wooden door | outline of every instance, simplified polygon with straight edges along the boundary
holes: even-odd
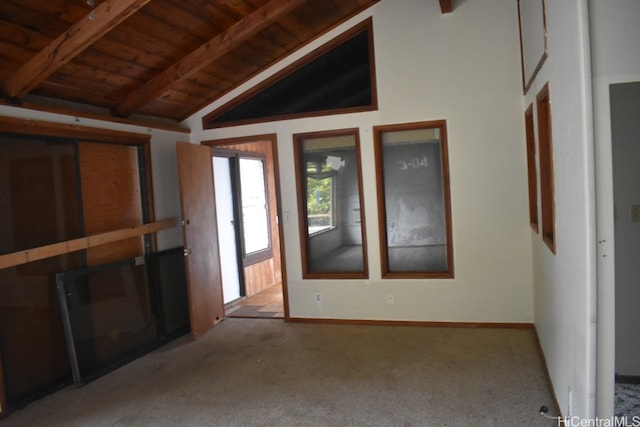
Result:
[[[176,143],[179,181],[182,209],[184,243],[186,256],[187,286],[192,337],[196,339],[222,320],[224,316],[221,273],[219,255],[218,239],[216,229],[215,195],[214,190],[212,159],[210,147],[180,142]]]

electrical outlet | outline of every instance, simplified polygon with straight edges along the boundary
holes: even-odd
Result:
[[[322,302],[321,293],[319,292],[315,292],[314,295],[314,301],[318,304],[320,304]]]
[[[393,295],[387,295],[387,302],[388,304],[392,304],[394,303],[394,299]]]
[[[630,210],[630,218],[631,222],[640,222],[640,205],[631,205]]]

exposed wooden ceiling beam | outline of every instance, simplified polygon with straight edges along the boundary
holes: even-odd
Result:
[[[78,55],[97,40],[145,5],[152,0],[106,0],[94,9],[96,19],[90,20],[88,15],[59,36],[22,66],[3,83],[3,94],[8,98],[20,98],[27,94],[68,62]]]
[[[134,112],[169,90],[173,84],[186,78],[224,55],[257,33],[270,25],[280,17],[290,12],[307,0],[271,0],[271,1],[240,20],[227,29],[187,55],[181,60],[167,68],[144,85],[132,92],[118,105],[113,110],[114,115],[126,116]]]
[[[84,109],[71,107],[59,106],[46,102],[48,98],[27,96],[17,104],[0,98],[0,106],[5,105],[17,108],[60,114],[80,118],[91,119],[135,126],[151,129],[157,129],[188,134],[190,134],[191,130],[180,125],[177,121],[171,120],[155,120],[151,117],[131,117],[127,118],[115,117],[107,111],[97,111],[97,109]]]
[[[453,10],[453,0],[439,0],[441,11],[441,13],[445,14],[446,13],[451,13]]]

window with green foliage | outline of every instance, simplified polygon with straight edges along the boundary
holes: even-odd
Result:
[[[316,161],[307,161],[307,207],[308,229],[309,235],[333,228],[335,221],[334,204],[335,186],[335,174],[329,164]]]
[[[294,135],[299,210],[303,273],[303,278],[366,278],[368,274],[367,267],[364,216],[361,212],[362,201],[361,172],[359,148],[358,129],[300,134]]]

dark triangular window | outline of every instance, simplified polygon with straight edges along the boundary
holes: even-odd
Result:
[[[374,65],[372,24],[370,19],[299,60],[251,90],[204,117],[202,126],[206,129],[243,124],[303,117],[373,110],[377,109],[377,104]]]

